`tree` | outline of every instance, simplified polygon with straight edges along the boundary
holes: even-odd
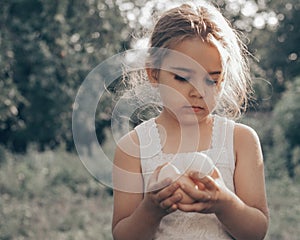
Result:
[[[48,146],[53,148],[62,143],[66,143],[69,150],[73,145],[71,125],[72,106],[79,86],[89,72],[102,61],[123,49],[127,45],[129,29],[124,19],[120,14],[119,8],[114,1],[93,0],[89,1],[71,0],[5,0],[0,2],[0,47],[1,53],[0,70],[1,85],[0,92],[0,142],[12,149],[18,151],[25,151],[29,142],[36,142],[41,150]],[[103,127],[108,124],[109,120],[98,118],[96,125],[101,127],[96,130],[100,141],[104,140]]]
[[[260,60],[259,64],[260,68],[261,76],[272,84],[273,93],[271,110],[274,107],[277,101],[285,90],[288,83],[300,75],[300,59],[299,61],[300,51],[299,45],[300,39],[300,31],[299,33],[300,21],[299,17],[300,11],[300,3],[296,0],[284,1],[276,0],[274,1],[257,1],[260,2],[264,2],[264,7],[261,8],[258,16],[261,21],[261,25],[259,29],[253,29],[250,35],[251,37],[251,41],[249,45],[250,49],[255,52],[256,57]],[[271,26],[267,24],[272,22]]]
[[[299,121],[300,117],[300,104],[299,106],[300,98],[300,76],[290,83],[287,89],[284,93],[281,100],[277,103],[274,109],[274,113],[275,127],[280,128],[286,143],[287,147],[285,150],[286,160],[286,164],[288,172],[290,177],[294,177],[295,173],[295,169],[297,165],[300,165],[299,151],[300,145],[300,131],[299,133],[300,125]]]

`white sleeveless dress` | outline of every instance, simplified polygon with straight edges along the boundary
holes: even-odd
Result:
[[[214,214],[188,213],[178,210],[163,218],[155,235],[154,239],[165,240],[216,240],[233,239],[225,231],[221,223]],[[135,128],[140,142],[140,155],[143,179],[144,179],[144,189],[146,189],[150,176],[156,168],[166,162],[172,162],[182,173],[190,163],[192,153],[182,153],[172,154],[163,152],[157,126],[154,117],[148,121],[144,122]],[[219,170],[227,187],[234,192],[233,176],[235,167],[235,161],[233,149],[233,141],[234,121],[215,115],[213,115],[214,119],[211,148],[202,152],[210,156],[216,166]]]

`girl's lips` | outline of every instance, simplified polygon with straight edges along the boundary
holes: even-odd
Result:
[[[201,111],[205,109],[204,108],[199,106],[186,106],[185,108],[196,113]]]
[[[194,112],[198,112],[202,110],[203,110],[203,108],[194,106],[192,106],[192,108]]]

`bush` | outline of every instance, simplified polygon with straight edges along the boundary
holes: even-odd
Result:
[[[0,239],[108,239],[112,239],[110,227],[111,219],[112,198],[103,186],[96,182],[88,172],[75,154],[68,153],[60,149],[53,151],[38,152],[35,147],[30,147],[28,153],[20,155],[12,154],[4,148],[1,148],[2,154],[6,156],[5,161],[1,166],[0,171],[0,219],[3,220],[0,225]]]
[[[0,80],[0,143],[17,152],[25,152],[29,144],[36,143],[41,151],[49,147],[53,149],[64,143],[69,151],[74,148],[71,129],[73,104],[79,87],[87,75],[95,66],[123,49],[127,44],[129,27],[126,23],[115,0],[110,1],[96,0],[91,1],[73,0],[56,1],[50,0],[1,0],[0,5]],[[101,140],[103,137],[103,130],[107,124],[105,120],[97,116],[96,121],[97,133]]]
[[[300,146],[300,120],[300,104],[299,106],[300,98],[300,77],[288,85],[287,91],[283,95],[281,100],[277,104],[274,109],[274,114],[275,128],[281,132],[280,136],[275,134],[274,137],[274,141],[276,141],[276,138],[281,138],[280,144],[285,144],[285,150],[284,157],[286,157],[286,166],[290,177],[295,177],[295,168],[300,164],[300,160],[299,155],[297,150]]]

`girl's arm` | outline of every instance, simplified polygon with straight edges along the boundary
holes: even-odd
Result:
[[[268,227],[269,215],[266,197],[264,174],[264,170],[263,157],[259,139],[255,131],[245,125],[237,124],[235,128],[234,142],[236,157],[236,165],[234,177],[235,192],[238,197],[234,195],[231,197],[236,199],[228,203],[228,207],[224,206],[217,216],[232,234],[234,236],[238,239],[262,239],[265,237]],[[226,216],[234,216],[230,218],[226,218]]]
[[[230,234],[236,239],[240,239],[244,240],[251,239],[256,240],[265,238],[268,226],[268,210],[265,191],[264,174],[263,159],[260,144],[257,135],[252,129],[241,124],[237,124],[234,133],[234,142],[236,157],[236,166],[234,176],[235,194],[230,191],[224,184],[219,176],[215,179],[209,176],[199,179],[195,173],[191,173],[191,177],[196,181],[200,182],[205,185],[205,191],[196,190],[187,186],[183,186],[183,190],[197,201],[195,204],[187,205],[183,205],[179,204],[179,209],[186,211],[193,211],[209,213],[215,213],[218,218]]]
[[[156,170],[149,181],[152,185],[153,191],[143,194],[143,181],[139,156],[138,140],[135,132],[132,132],[122,139],[118,145],[115,153],[113,174],[114,190],[114,206],[112,226],[113,237],[117,240],[126,239],[130,240],[139,239],[152,239],[159,225],[162,218],[173,211],[177,210],[176,202],[180,201],[181,196],[172,194],[179,188],[179,184],[175,183],[171,184],[171,180],[167,179],[161,183],[155,184],[156,177],[159,170],[159,168]],[[121,169],[127,171],[127,174],[119,170]],[[158,185],[165,186],[167,187],[161,187]]]

